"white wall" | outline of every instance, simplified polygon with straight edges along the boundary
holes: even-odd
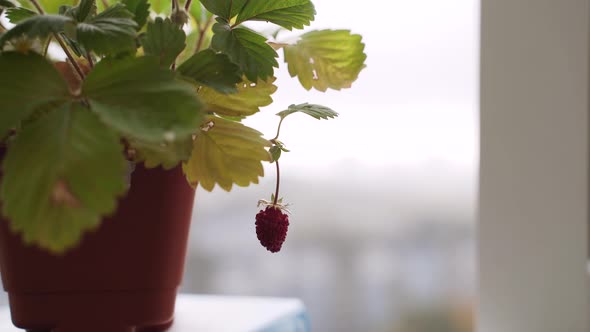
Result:
[[[479,332],[587,332],[590,313],[585,265],[587,251],[588,185],[588,18],[590,13],[588,0],[482,0],[481,97],[481,156],[479,249],[480,283]]]

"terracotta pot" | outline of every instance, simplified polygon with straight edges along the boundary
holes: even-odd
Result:
[[[172,323],[176,293],[182,277],[194,196],[194,190],[188,186],[180,168],[169,171],[158,169],[147,170],[138,165],[131,178],[131,186],[127,196],[121,200],[116,214],[105,220],[98,230],[85,234],[80,246],[62,256],[55,256],[33,246],[24,246],[19,236],[9,232],[9,221],[0,218],[0,269],[5,290],[8,292],[13,323],[18,327],[37,332],[84,332],[163,331]]]

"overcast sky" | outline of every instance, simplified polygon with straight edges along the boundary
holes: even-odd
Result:
[[[305,91],[296,80],[290,80],[284,64],[278,71],[280,88],[274,97],[276,103],[247,122],[265,133],[269,138],[273,136],[278,118],[274,114],[292,103],[311,102],[329,105],[342,115],[336,120],[318,121],[299,114],[285,122],[281,137],[293,152],[282,157],[292,165],[307,166],[311,163],[328,166],[343,160],[356,160],[368,165],[408,165],[436,160],[440,160],[462,166],[475,166],[478,153],[478,88],[479,6],[477,0],[454,0],[450,1],[430,0],[369,0],[350,2],[339,0],[315,0],[317,12],[316,21],[310,28],[349,28],[354,32],[363,35],[368,56],[366,68],[352,89],[341,92],[322,93]]]

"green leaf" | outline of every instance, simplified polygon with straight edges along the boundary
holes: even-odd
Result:
[[[273,139],[272,142],[274,145],[275,146],[284,152],[290,152],[290,150],[286,149],[286,148],[283,142],[278,140],[279,139]]]
[[[22,21],[14,27],[6,32],[0,38],[0,50],[7,41],[20,37],[25,36],[31,39],[38,37],[43,38],[47,37],[51,34],[63,31],[65,25],[74,23],[73,19],[67,16],[55,15],[36,15]]]
[[[75,36],[69,36],[78,41],[87,51],[93,51],[98,55],[114,55],[136,50],[136,29],[137,25],[132,18],[133,14],[126,9],[124,5],[118,4],[112,6],[86,22],[82,22],[77,25],[75,32]]]
[[[24,243],[33,243],[58,254],[75,246],[81,239],[83,232],[97,227],[103,217],[113,212],[117,204],[117,198],[126,191],[126,177],[127,165],[118,136],[108,128],[89,110],[75,104],[67,104],[24,128],[10,144],[3,165],[4,175],[0,190],[0,197],[3,203],[3,213],[11,222],[12,230],[22,233]]]
[[[9,0],[0,0],[0,9],[6,8],[10,8],[17,7],[17,5],[13,2]]]
[[[107,8],[98,15],[97,18],[133,18],[133,13],[128,10],[124,4],[120,3],[117,3]]]
[[[91,107],[107,125],[114,128],[128,138],[141,140],[153,143],[158,143],[164,141],[170,142],[190,137],[199,127],[203,119],[203,107],[196,94],[192,84],[175,79],[175,75],[172,71],[160,67],[158,57],[140,57],[115,60],[104,60],[98,63],[87,77],[81,93],[88,98]]]
[[[11,128],[19,127],[21,122],[29,117],[37,111],[58,107],[71,98],[67,84],[59,73],[45,58],[32,52],[27,55],[9,52],[0,53],[0,101],[0,140],[5,137]]]
[[[37,15],[37,13],[31,10],[25,8],[19,7],[15,7],[11,8],[6,9],[6,16],[12,24],[17,24],[24,20]]]
[[[285,60],[288,64],[289,73],[293,77],[298,76],[300,83],[309,91],[312,87],[320,91],[325,91],[329,88],[337,90],[350,87],[357,78],[360,72],[365,66],[366,56],[361,36],[352,34],[347,30],[323,30],[305,33],[297,44],[284,47]]]
[[[279,160],[281,156],[282,152],[282,150],[279,146],[275,145],[273,145],[269,150],[270,155],[271,153],[271,163]]]
[[[193,142],[193,150],[190,160],[183,164],[183,169],[190,184],[196,187],[199,183],[206,191],[212,191],[216,183],[225,190],[230,191],[233,185],[247,186],[251,183],[258,183],[258,177],[265,175],[261,161],[271,161],[270,156],[266,148],[271,145],[269,141],[261,137],[261,133],[240,123],[227,120],[216,117],[210,117]]]
[[[66,15],[72,16],[77,22],[84,22],[95,16],[97,12],[96,0],[80,0],[78,5],[66,11]]]
[[[237,18],[236,24],[251,20],[260,21],[268,21],[283,27],[289,30],[293,28],[301,29],[305,26],[309,25],[314,19],[316,13],[314,6],[310,0],[277,0],[273,1],[263,0],[249,0],[242,9]]]
[[[338,116],[338,113],[327,107],[321,105],[305,103],[304,104],[294,105],[290,105],[288,109],[277,113],[282,119],[291,114],[298,112],[304,113],[315,118],[319,120],[324,119],[334,118]]]
[[[61,5],[59,8],[58,14],[60,15],[64,15],[69,16],[73,18],[73,16],[69,14],[73,11],[72,10],[73,6],[67,5]]]
[[[175,167],[181,162],[188,161],[190,157],[192,149],[192,137],[169,143],[163,142],[157,143],[153,143],[137,140],[130,140],[129,143],[136,153],[134,160],[137,162],[143,162],[146,168],[154,168],[161,165],[164,169],[170,169]]]
[[[217,91],[224,94],[237,92],[236,84],[242,81],[242,77],[239,68],[236,64],[232,63],[228,56],[224,54],[216,54],[214,50],[208,49],[195,54],[180,66],[177,69],[178,72],[194,81],[197,84],[213,88]]]
[[[161,66],[169,67],[175,60],[185,47],[186,36],[183,30],[169,19],[158,18],[153,22],[148,23],[147,31],[141,40],[145,54],[159,57]]]
[[[250,0],[199,0],[207,10],[214,14],[219,16],[227,21],[237,15],[244,6],[245,3]]]
[[[226,95],[218,92],[211,88],[203,87],[199,92],[199,96],[207,105],[207,111],[226,116],[236,116],[241,117],[251,115],[260,111],[260,108],[271,104],[273,100],[271,96],[278,88],[273,84],[276,78],[272,78],[265,81],[260,80],[256,83],[245,81],[237,85],[237,93]]]
[[[257,81],[258,78],[265,79],[274,75],[274,67],[279,67],[275,58],[278,56],[275,50],[266,43],[266,38],[248,29],[239,27],[232,30],[228,24],[220,23],[216,23],[213,27],[214,36],[212,40],[211,47],[216,50],[227,54],[234,63],[238,64],[246,76],[251,81]]]
[[[137,30],[140,30],[146,23],[149,16],[150,10],[150,5],[147,0],[123,0],[122,2],[126,8],[134,14],[134,19],[137,24]]]

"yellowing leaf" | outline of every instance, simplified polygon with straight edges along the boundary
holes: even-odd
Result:
[[[223,94],[218,92],[211,88],[206,87],[202,87],[199,92],[199,96],[207,105],[206,107],[208,112],[214,112],[220,115],[241,117],[251,115],[260,111],[260,108],[271,104],[273,100],[270,96],[278,89],[273,83],[277,79],[273,77],[265,81],[260,79],[256,84],[246,80],[237,85],[237,93],[231,94]]]
[[[138,162],[143,162],[146,168],[154,168],[160,166],[165,169],[171,169],[178,165],[180,162],[187,161],[190,157],[192,149],[192,137],[187,139],[179,140],[172,142],[167,142],[155,143],[136,140],[130,140],[129,142],[132,148],[135,152],[134,160]]]
[[[258,183],[259,177],[265,175],[261,161],[270,161],[270,156],[266,148],[272,145],[269,141],[261,137],[261,133],[240,123],[216,117],[210,117],[194,140],[192,154],[190,160],[183,164],[183,170],[189,182],[194,186],[201,185],[206,191],[212,191],[216,183],[225,190],[230,191],[233,185],[247,186],[251,183]]]
[[[300,82],[305,89],[310,90],[312,87],[320,91],[326,91],[328,88],[338,90],[349,87],[357,79],[360,72],[365,66],[366,56],[361,36],[352,34],[347,30],[323,30],[319,31],[312,31],[303,35],[296,44],[284,47],[285,60],[288,64],[289,73],[293,77],[298,76]]]

